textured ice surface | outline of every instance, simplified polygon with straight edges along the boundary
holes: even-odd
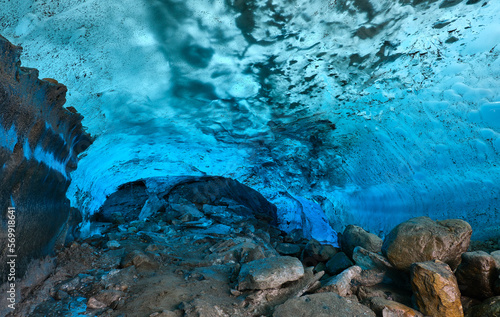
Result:
[[[76,107],[85,117],[84,123],[98,139],[81,158],[68,195],[72,201],[91,213],[122,183],[144,177],[170,175],[219,175],[236,178],[277,202],[293,197],[302,197],[321,206],[335,229],[340,230],[347,223],[357,224],[376,233],[385,232],[399,222],[414,216],[427,215],[436,218],[462,217],[472,224],[476,237],[493,235],[500,224],[499,210],[500,184],[500,24],[498,18],[500,4],[496,1],[455,1],[451,7],[448,1],[421,1],[415,6],[392,0],[285,1],[116,0],[12,1],[0,0],[3,35],[24,47],[23,64],[40,69],[41,77],[54,77],[69,87],[68,105]],[[2,142],[8,145],[8,131],[0,131]],[[288,218],[297,219],[299,208],[291,209]]]

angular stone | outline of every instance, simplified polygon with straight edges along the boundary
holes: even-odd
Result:
[[[303,257],[305,262],[307,257],[310,257],[317,261],[322,262],[327,261],[333,257],[337,253],[337,249],[331,245],[323,244],[314,239],[312,239],[305,245]]]
[[[238,290],[257,289],[266,289],[278,287],[287,282],[298,280],[300,278],[304,275],[304,269],[302,263],[297,258],[284,256],[286,257],[276,257],[261,259],[249,262],[242,265],[238,278]]]
[[[89,308],[100,309],[98,308],[110,307],[113,303],[117,301],[122,297],[124,296],[124,293],[120,291],[112,290],[103,290],[96,295],[89,298],[88,302],[87,304]]]
[[[355,293],[353,287],[352,281],[357,278],[358,278],[361,272],[361,268],[358,266],[352,266],[339,274],[327,280],[317,292],[319,293],[326,292],[333,292],[341,296],[345,296],[350,295]]]
[[[227,206],[215,206],[206,204],[204,205],[203,206],[203,212],[210,217],[210,218],[222,223],[227,224],[231,224],[235,222],[242,221],[246,218],[242,216],[240,216],[230,211]]]
[[[352,255],[353,260],[356,264],[364,269],[382,269],[384,270],[389,269],[393,269],[392,264],[388,260],[388,259],[381,255],[370,251],[359,246],[354,248]]]
[[[312,293],[321,286],[319,280],[323,277],[323,272],[314,274],[312,266],[304,269],[304,276],[296,281],[289,282],[279,288],[254,291],[246,297],[242,305],[244,307],[248,305],[247,309],[252,312],[252,316],[262,316],[260,315],[268,316],[271,314],[275,307],[284,303],[291,298],[296,298],[302,296],[305,292]]]
[[[217,264],[234,263],[238,262],[243,263],[265,258],[269,256],[273,256],[278,254],[266,254],[262,246],[259,245],[254,241],[248,238],[242,237],[237,237],[237,238],[226,240],[213,246],[209,249],[212,253],[205,257],[206,260],[213,264]]]
[[[121,247],[120,243],[118,241],[114,240],[111,240],[107,242],[106,245],[110,250],[115,250]]]
[[[436,222],[427,217],[417,217],[409,220],[395,227],[384,240],[382,251],[396,268],[404,270],[408,270],[412,263],[429,261],[435,259],[440,260],[446,263],[454,270],[460,263],[462,253],[466,252],[469,245],[472,232],[471,226],[465,221],[456,219],[446,220]]]
[[[59,285],[59,290],[66,292],[71,292],[78,288],[79,288],[81,282],[79,277],[78,276],[66,281]]]
[[[369,251],[377,253],[381,251],[383,240],[375,234],[367,232],[362,228],[358,226],[352,225],[348,225],[345,229],[342,236],[342,250],[350,257],[352,257],[354,248],[360,246]]]
[[[208,302],[201,299],[196,299],[189,303],[183,303],[181,304],[184,311],[184,316],[189,317],[201,317],[199,316],[208,317],[229,317],[229,315],[224,312],[222,308],[218,306]]]
[[[368,300],[372,298],[381,298],[392,301],[398,302],[408,306],[412,306],[411,298],[412,292],[392,286],[391,285],[379,284],[380,285],[368,286],[360,286],[357,291],[357,295],[359,300],[363,302]]]
[[[295,229],[290,232],[284,237],[284,242],[291,243],[302,243],[304,239],[303,230],[301,229]]]
[[[143,252],[138,250],[134,250],[128,254],[123,258],[121,262],[121,266],[122,268],[126,268],[132,265],[133,265],[138,269],[154,269],[158,267],[159,267],[159,263],[155,261],[149,256]]]
[[[314,271],[317,272],[325,271],[326,270],[326,266],[324,262],[320,262],[314,267]]]
[[[282,255],[292,255],[290,256],[298,255],[301,251],[301,247],[295,244],[283,243],[279,243],[276,248],[276,251]]]
[[[440,260],[435,260],[424,262],[416,263],[411,266],[411,278],[412,288],[415,295],[417,305],[420,311],[426,315],[437,317],[448,317],[463,316],[463,312],[460,297],[460,293],[456,279],[448,265]]]
[[[415,310],[401,303],[389,300],[379,297],[375,297],[370,300],[370,308],[378,315],[384,317],[424,317],[424,315],[418,311]]]
[[[87,302],[87,307],[91,309],[98,309],[105,308],[106,306],[105,304],[99,301],[93,297],[91,297]]]
[[[457,280],[462,294],[468,296],[475,298],[482,299],[488,298],[494,296],[493,287],[498,275],[498,271],[496,267],[496,263],[493,257],[484,251],[476,251],[474,252],[467,252],[462,255],[462,262],[456,272]]]
[[[354,264],[347,256],[344,252],[340,252],[336,254],[326,263],[326,272],[331,275],[335,275],[350,267],[354,265]]]
[[[139,220],[145,220],[145,219],[150,217],[155,213],[165,209],[166,202],[162,199],[158,198],[155,194],[151,194],[148,199],[145,203],[141,210],[141,211],[138,217]]]
[[[320,294],[314,294],[290,299],[283,304],[276,307],[273,317],[289,317],[293,316],[310,317],[330,316],[331,317],[354,317],[367,316],[376,317],[375,313],[365,306],[347,299],[345,299],[334,293],[322,293]]]
[[[100,284],[106,289],[122,291],[124,292],[128,290],[132,284],[134,284],[137,277],[137,271],[134,265],[120,270],[118,269],[112,270],[106,275],[101,278]]]
[[[496,296],[498,297],[493,297],[488,299],[482,303],[482,304],[471,307],[470,309],[466,311],[465,317],[493,317],[500,316],[500,296]]]

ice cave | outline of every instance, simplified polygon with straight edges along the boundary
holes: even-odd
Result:
[[[487,0],[0,0],[0,270],[0,316],[403,316],[500,316],[500,2]]]

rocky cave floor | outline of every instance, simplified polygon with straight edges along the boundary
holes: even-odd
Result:
[[[181,198],[143,221],[128,221],[126,213],[114,210],[110,216],[111,222],[96,224],[102,226],[102,235],[75,241],[57,251],[55,257],[47,257],[32,266],[23,281],[22,300],[12,316],[194,316],[411,316],[464,316],[496,316],[500,314],[500,285],[498,280],[499,248],[496,241],[470,242],[471,227],[461,220],[435,222],[426,217],[414,218],[398,226],[383,240],[357,226],[348,226],[341,236],[342,249],[324,245],[313,239],[305,240],[299,230],[287,234],[269,225],[270,219],[259,214],[244,217],[233,211],[242,206],[230,201],[218,206],[194,204]]]

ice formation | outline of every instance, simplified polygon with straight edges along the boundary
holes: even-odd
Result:
[[[234,178],[258,190],[278,205],[291,227],[328,219],[335,230],[354,223],[380,235],[410,217],[425,215],[435,218],[463,218],[472,224],[475,238],[492,237],[500,224],[500,163],[500,34],[500,2],[469,0],[408,0],[252,1],[148,0],[88,0],[0,1],[3,36],[24,47],[23,64],[40,69],[42,77],[56,78],[68,86],[67,103],[85,116],[83,123],[97,139],[81,158],[68,194],[72,203],[91,215],[118,186],[126,182],[153,176],[219,175]],[[8,146],[10,132],[0,129],[0,140]],[[319,240],[330,240],[330,233],[320,232]],[[308,216],[299,224],[300,212]]]

